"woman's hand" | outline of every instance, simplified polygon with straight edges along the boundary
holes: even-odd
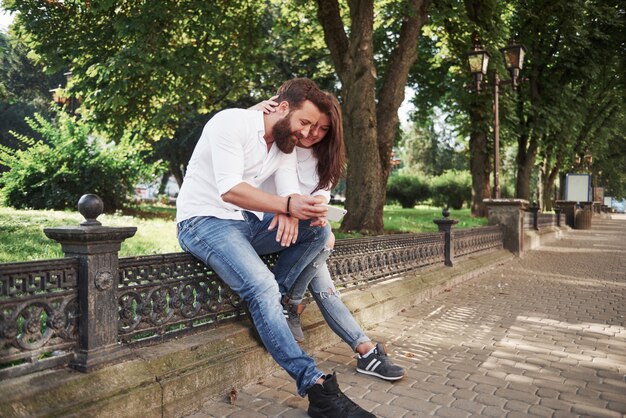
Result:
[[[298,235],[298,224],[299,220],[297,218],[289,216],[285,214],[275,214],[275,215],[270,224],[268,230],[273,230],[278,224],[278,228],[276,234],[276,241],[280,241],[282,247],[286,247],[296,243]]]
[[[249,108],[251,110],[256,110],[261,111],[265,114],[269,114],[275,112],[275,108],[277,107],[279,103],[275,101],[278,97],[278,95],[274,95],[276,96],[273,96],[269,99],[261,102]]]
[[[312,226],[316,226],[323,227],[327,225],[328,224],[328,220],[324,217],[318,217],[312,219],[310,225]]]

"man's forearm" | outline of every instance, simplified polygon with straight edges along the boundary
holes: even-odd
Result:
[[[243,181],[232,188],[221,196],[224,201],[232,204],[247,210],[274,213],[287,213],[287,206],[288,198],[284,196],[279,196],[264,192],[263,191]]]

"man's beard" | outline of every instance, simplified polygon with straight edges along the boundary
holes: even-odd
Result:
[[[299,139],[296,132],[292,132],[291,127],[291,112],[287,116],[280,120],[273,126],[272,131],[272,135],[273,139],[279,150],[286,154],[290,154],[294,149],[296,145],[297,140]]]

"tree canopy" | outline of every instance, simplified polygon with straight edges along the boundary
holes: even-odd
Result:
[[[501,94],[501,145],[511,157],[515,172],[505,173],[507,180],[515,183],[515,196],[529,199],[537,177],[545,190],[551,190],[557,178],[570,169],[574,154],[593,153],[593,171],[614,195],[626,194],[624,146],[624,28],[625,8],[621,0],[443,0],[431,3],[427,0],[342,1],[320,0],[316,2],[245,0],[200,2],[189,0],[133,1],[129,0],[73,1],[3,0],[3,7],[16,12],[13,32],[22,46],[18,55],[29,58],[51,75],[71,70],[73,76],[65,91],[81,100],[80,116],[116,141],[126,136],[151,145],[154,159],[165,159],[180,182],[200,129],[213,112],[226,107],[247,107],[273,93],[283,80],[297,76],[313,77],[323,88],[336,92],[342,101],[348,158],[346,204],[349,211],[341,228],[372,233],[382,233],[382,212],[393,147],[399,137],[397,112],[408,84],[414,88],[416,132],[430,132],[435,115],[443,114],[451,132],[468,143],[474,213],[481,214],[481,200],[491,194],[490,177],[493,173],[492,114],[490,93],[478,95],[471,91],[471,77],[466,69],[465,56],[476,33],[492,57],[486,85],[487,91],[494,71],[508,79],[499,50],[513,37],[528,49],[519,92],[503,87]],[[38,84],[18,77],[28,75],[29,71],[13,71],[14,78],[2,77],[0,92],[6,101],[12,91],[25,98],[31,93],[17,86]],[[31,65],[31,61],[7,60],[3,52],[2,68]],[[432,141],[424,147],[438,149]],[[5,38],[0,45],[6,51]]]

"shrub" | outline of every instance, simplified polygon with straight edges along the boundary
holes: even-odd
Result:
[[[398,201],[403,208],[413,208],[417,202],[424,201],[430,197],[430,192],[428,182],[420,176],[394,175],[389,178],[387,186],[387,198],[389,199]]]
[[[0,178],[0,199],[3,204],[17,208],[52,209],[75,208],[78,200],[84,193],[94,193],[99,195],[104,203],[105,211],[112,212],[122,207],[130,198],[137,182],[154,171],[156,166],[147,165],[142,162],[138,150],[127,138],[123,138],[119,144],[113,144],[90,134],[89,126],[61,112],[56,125],[37,114],[32,118],[26,118],[32,129],[40,134],[43,139],[38,141],[23,135],[12,133],[18,140],[27,145],[27,149],[19,150],[0,147],[0,163],[10,168]]]
[[[432,197],[433,205],[442,207],[447,206],[456,210],[461,209],[466,201],[469,205],[471,201],[471,177],[469,171],[448,170],[441,175],[433,179],[432,186]]]

